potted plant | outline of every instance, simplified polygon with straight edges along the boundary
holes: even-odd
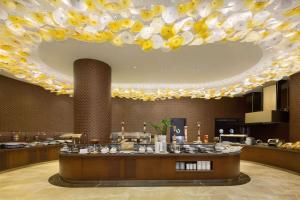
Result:
[[[151,124],[151,126],[155,129],[159,136],[160,135],[165,135],[167,134],[167,130],[170,126],[171,128],[171,120],[169,119],[162,119],[159,123],[155,124]]]
[[[160,148],[160,152],[166,153],[167,151],[167,147],[166,136],[168,128],[172,127],[171,126],[171,120],[169,119],[162,119],[159,123],[155,124],[151,124],[151,126],[155,129],[158,134],[158,142],[159,142],[161,146]]]

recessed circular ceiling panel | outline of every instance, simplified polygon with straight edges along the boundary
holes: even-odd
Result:
[[[233,96],[244,93],[269,81],[279,80],[283,77],[298,72],[300,68],[300,0],[143,0],[25,0],[0,0],[0,69],[18,78],[43,87],[48,90],[61,94],[73,94],[73,86],[70,62],[77,58],[88,57],[102,60],[110,64],[113,68],[113,85],[112,96],[146,100],[187,97],[196,98],[220,98],[224,96]],[[108,52],[118,52],[115,59]],[[73,45],[77,49],[70,49]],[[50,53],[47,59],[46,52]]]
[[[156,85],[151,89],[156,89],[157,85],[161,85],[161,89],[171,87],[177,84],[196,85],[219,81],[239,75],[247,71],[258,63],[262,56],[262,52],[259,46],[249,43],[243,43],[235,42],[210,44],[199,46],[186,46],[176,51],[166,52],[159,50],[154,50],[150,52],[145,52],[133,45],[127,45],[121,48],[108,44],[99,44],[76,41],[77,40],[67,40],[62,42],[58,42],[42,43],[39,48],[39,56],[42,61],[64,75],[69,76],[71,81],[73,76],[73,63],[76,59],[83,58],[91,58],[100,60],[109,64],[112,68],[112,79],[113,85],[131,85],[132,88],[138,88],[147,85]]]

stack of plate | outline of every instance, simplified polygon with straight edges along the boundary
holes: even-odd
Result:
[[[23,148],[26,146],[26,143],[16,142],[9,142],[7,143],[3,143],[2,146],[6,149]]]

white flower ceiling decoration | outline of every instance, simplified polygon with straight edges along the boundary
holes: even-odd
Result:
[[[140,46],[142,50],[147,51],[157,50],[168,51],[175,50],[185,45],[200,45],[209,43],[229,41],[248,42],[254,43],[260,46],[264,52],[263,62],[258,65],[241,81],[231,83],[224,81],[214,85],[205,86],[189,88],[125,88],[114,86],[112,92],[113,97],[147,100],[167,99],[184,97],[199,98],[220,98],[224,96],[233,96],[244,93],[269,81],[278,80],[285,76],[298,72],[300,68],[300,2],[296,0],[160,0],[153,1],[148,0],[0,0],[0,69],[19,78],[38,85],[58,94],[73,94],[73,84],[59,77],[36,59],[36,51],[40,43],[44,41],[63,40],[70,38],[82,41],[99,43],[108,42],[118,46],[133,44]]]

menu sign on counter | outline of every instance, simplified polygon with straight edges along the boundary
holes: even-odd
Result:
[[[184,128],[186,125],[186,118],[171,118],[171,127],[174,127],[175,125],[176,129],[175,130],[172,128],[170,130],[170,141],[173,142],[173,137],[175,134],[176,138],[176,143],[179,144],[183,144],[184,142]]]

